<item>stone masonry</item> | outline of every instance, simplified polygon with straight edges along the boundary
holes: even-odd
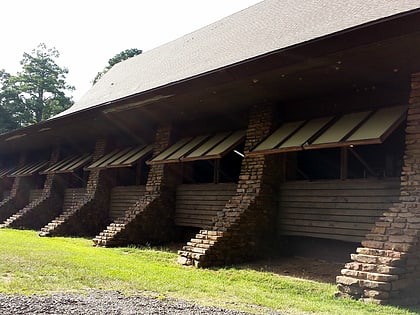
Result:
[[[420,270],[419,234],[420,228],[420,97],[420,74],[413,74],[412,78],[408,112],[405,141],[406,145],[401,180],[400,201],[387,211],[377,222],[355,253],[351,255],[351,262],[347,263],[341,271],[341,275],[337,276],[338,296],[353,298],[380,304],[396,304],[403,305],[416,304],[420,302],[419,290]]]
[[[23,177],[15,177],[13,181],[13,185],[11,190],[10,195],[0,202],[0,222],[4,221],[15,213],[19,209],[23,208],[24,206],[28,204],[29,200],[29,183],[27,183],[27,178]],[[26,159],[24,155],[22,155],[19,160],[18,164],[18,168],[24,166]]]
[[[252,259],[261,255],[273,244],[275,237],[275,226],[276,204],[274,199],[276,182],[279,178],[278,170],[281,170],[280,155],[271,155],[267,156],[246,156],[243,161],[235,195],[231,198],[213,221],[213,228],[208,230],[202,230],[179,251],[178,263],[186,265],[193,265],[197,267],[203,267],[227,264]],[[251,109],[245,144],[245,153],[272,131],[273,110],[270,105],[256,106]]]
[[[50,220],[48,224],[41,229],[40,236],[62,236],[66,235],[91,236],[101,230],[106,224],[108,219],[110,190],[113,184],[104,170],[95,169],[90,171],[86,186],[86,190],[84,196],[76,202],[68,209]],[[101,138],[96,143],[92,160],[96,161],[106,153],[106,138]]]
[[[26,205],[8,218],[0,226],[2,228],[7,227],[18,228],[39,229],[47,222],[56,215],[57,209],[60,209],[63,197],[63,188],[62,184],[57,176],[53,174],[49,174],[46,178],[41,196],[35,200]],[[55,164],[59,159],[60,150],[57,146],[51,153],[49,165]]]
[[[175,185],[171,170],[173,166],[165,164],[152,165],[148,175],[145,194],[132,206],[128,208],[124,215],[116,220],[97,236],[93,240],[95,246],[101,246],[106,247],[133,244],[155,244],[164,242],[170,240],[175,232],[174,219],[174,207]],[[156,132],[154,154],[159,153],[170,144],[170,128],[167,126],[162,127]]]

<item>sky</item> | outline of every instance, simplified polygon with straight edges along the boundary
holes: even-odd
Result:
[[[1,31],[0,60],[0,68],[14,75],[21,69],[20,62],[24,52],[29,53],[41,43],[45,43],[49,47],[54,47],[61,53],[57,62],[59,66],[68,68],[67,82],[77,88],[72,94],[75,101],[88,91],[96,74],[108,64],[108,60],[125,49],[136,48],[145,52],[200,28],[261,1],[262,0],[35,0],[2,0],[0,4],[0,27]]]

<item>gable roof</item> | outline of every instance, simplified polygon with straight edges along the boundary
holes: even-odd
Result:
[[[71,108],[54,117],[66,115],[98,106],[111,103],[120,99],[178,82],[279,50],[389,17],[420,8],[419,0],[373,0],[369,1],[359,0],[341,0],[337,1],[323,0],[266,0],[253,6],[173,41],[116,65],[77,102]]]

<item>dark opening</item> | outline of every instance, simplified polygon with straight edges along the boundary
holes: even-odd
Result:
[[[402,165],[404,148],[404,126],[400,126],[381,144],[364,145],[349,147],[345,150],[338,148],[311,150],[305,150],[287,153],[286,180],[310,180],[333,179],[341,179],[343,168],[346,168],[345,172],[345,179],[367,178],[372,177],[380,178],[387,177],[399,177]],[[347,163],[343,165],[342,162],[343,157],[342,154],[347,154]]]
[[[115,169],[116,183],[119,186],[145,185],[147,183],[147,179],[148,173],[151,167],[144,162],[151,158],[151,154],[148,154],[134,165],[130,167],[121,167]]]

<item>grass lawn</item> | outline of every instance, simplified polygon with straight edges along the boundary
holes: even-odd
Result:
[[[60,291],[83,292],[87,289],[118,290],[128,294],[142,292],[160,299],[171,298],[178,298],[206,305],[212,305],[260,313],[264,313],[269,309],[294,314],[308,313],[313,314],[418,314],[420,309],[407,309],[385,306],[387,307],[334,298],[335,285],[277,275],[272,273],[234,267],[211,269],[198,269],[177,265],[177,254],[163,249],[131,248],[94,248],[90,240],[79,238],[39,238],[36,232],[1,229],[0,234],[0,292],[10,294],[47,294]]]

